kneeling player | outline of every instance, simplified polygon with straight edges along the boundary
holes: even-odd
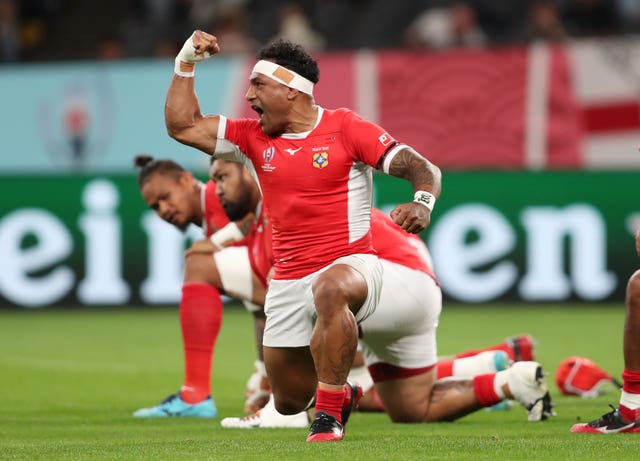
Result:
[[[376,311],[360,325],[364,356],[382,405],[395,422],[424,422],[453,420],[483,407],[491,406],[505,399],[515,399],[526,407],[529,421],[545,420],[552,412],[550,399],[540,364],[532,361],[522,361],[503,371],[481,374],[475,369],[468,372],[474,379],[436,381],[437,354],[435,333],[441,308],[441,292],[429,264],[425,246],[419,238],[403,231],[381,212],[374,209],[371,216],[373,244],[384,266],[381,300]],[[276,400],[288,402],[281,408],[293,413],[304,410],[309,404],[299,399],[301,383],[315,384],[315,376],[291,376],[291,370],[279,369],[276,365],[269,377],[272,386],[279,394]],[[298,355],[310,354],[309,340],[314,321],[313,312],[302,313],[300,319],[288,319],[297,326],[295,331],[289,332],[287,345],[279,346],[296,348]],[[343,425],[361,394],[356,385],[346,384],[344,392],[348,404],[315,420],[328,425]],[[223,197],[230,188],[227,182],[242,169],[241,165],[217,159],[213,162],[212,174]],[[236,418],[231,425],[241,428],[240,418]],[[270,335],[267,322],[266,339]]]
[[[249,261],[249,253],[242,228],[251,227],[254,217],[243,214],[234,223],[230,221],[217,196],[215,183],[211,180],[205,185],[196,179],[179,165],[171,160],[156,160],[146,155],[136,156],[135,165],[140,168],[138,183],[141,193],[147,204],[164,220],[183,231],[190,224],[200,225],[207,240],[196,242],[185,257],[185,270],[180,307],[180,321],[182,333],[185,369],[184,380],[179,392],[168,397],[161,403],[153,407],[140,409],[133,414],[137,417],[157,417],[178,416],[211,418],[217,416],[217,410],[210,393],[210,381],[213,352],[222,321],[222,303],[220,292],[242,300],[249,311],[254,315],[258,356],[257,367],[260,368],[262,353],[261,341],[264,324],[264,314],[262,309],[267,283],[258,277],[252,269]],[[247,411],[255,411],[266,403],[268,396],[268,384],[265,373],[258,373],[253,380],[253,388],[247,402]]]

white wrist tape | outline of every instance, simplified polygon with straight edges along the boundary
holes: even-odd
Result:
[[[196,54],[196,50],[193,43],[194,32],[185,42],[182,48],[175,59],[174,72],[178,75],[184,77],[193,77],[195,72],[182,72],[180,69],[180,62],[183,62],[193,64],[200,62],[211,57],[210,51],[206,51],[201,54]]]
[[[185,72],[181,70],[181,62],[182,62],[179,57],[176,57],[175,60],[174,69],[174,73],[179,76],[189,78],[193,78],[195,73],[194,71],[195,69],[190,72]]]
[[[432,211],[435,204],[436,199],[434,195],[426,191],[417,191],[414,195],[414,202],[419,203],[423,205]]]
[[[255,360],[254,365],[255,370],[260,376],[265,377],[267,376],[266,370],[264,362],[260,360]]]
[[[216,232],[210,236],[210,241],[219,248],[222,248],[229,244],[242,240],[245,236],[235,222],[231,222],[221,229]]]

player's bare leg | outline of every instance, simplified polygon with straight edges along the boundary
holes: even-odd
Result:
[[[336,264],[319,275],[315,280],[312,287],[317,318],[311,337],[310,346],[318,379],[318,388],[316,392],[316,414],[307,441],[334,441],[342,439],[344,428],[352,408],[356,406],[362,394],[362,389],[345,384],[356,354],[358,333],[356,320],[354,315],[366,300],[368,292],[367,284],[363,276],[352,267],[342,264]]]
[[[209,254],[201,253],[190,253],[185,258],[184,281],[186,283],[204,283],[212,285],[219,289],[222,289],[222,284],[218,270],[213,257],[213,253]]]
[[[319,275],[313,285],[313,294],[316,307],[317,319],[312,335],[310,345],[318,377],[320,388],[330,389],[343,386],[355,358],[358,334],[356,320],[349,306],[355,306],[356,312],[367,297],[367,288],[366,283],[361,275],[351,267],[344,265],[336,265]]]
[[[289,415],[297,413],[305,409],[313,400],[317,384],[317,379],[312,357],[309,347],[284,348],[264,346],[263,351],[265,364],[274,397],[276,410],[282,414]]]
[[[436,370],[432,369],[427,372],[407,378],[386,380],[376,383],[375,387],[387,413],[394,422],[414,422],[451,421],[482,408],[475,396],[472,380],[450,380],[435,382]]]
[[[385,380],[376,383],[376,389],[387,412],[394,422],[421,422],[452,421],[485,407],[491,406],[505,398],[517,400],[527,408],[530,422],[542,420],[553,414],[547,389],[543,379],[540,366],[535,362],[519,362],[508,369],[500,372],[481,375],[471,380],[451,379],[436,381],[436,370],[432,369],[427,372],[406,378]]]
[[[280,413],[290,414],[302,411],[313,397],[317,386],[329,392],[334,391],[342,393],[357,348],[357,328],[354,315],[349,309],[350,304],[359,306],[366,299],[367,289],[365,281],[359,273],[346,265],[335,265],[319,275],[312,287],[316,306],[317,318],[310,342],[310,347],[288,348],[264,347],[264,358],[274,395],[276,408]],[[338,403],[338,412],[342,404]],[[322,410],[322,406],[315,408]]]

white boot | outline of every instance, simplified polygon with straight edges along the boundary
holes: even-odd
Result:
[[[506,381],[513,398],[525,407],[528,412],[528,421],[542,421],[555,414],[542,369],[539,363],[531,361],[515,362],[511,367],[499,373],[506,373]]]
[[[285,415],[281,414],[275,409],[275,405],[273,395],[271,395],[268,402],[262,409],[251,415],[243,417],[229,417],[222,419],[221,426],[227,428],[244,428],[248,429],[255,428],[300,428],[309,426],[309,418],[307,410],[293,415]]]

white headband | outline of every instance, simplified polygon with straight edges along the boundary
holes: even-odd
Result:
[[[273,62],[264,60],[260,60],[255,65],[249,78],[252,79],[256,77],[256,74],[261,74],[278,82],[290,88],[295,89],[311,96],[313,95],[313,90],[314,84],[309,80],[293,71],[279,65]]]

